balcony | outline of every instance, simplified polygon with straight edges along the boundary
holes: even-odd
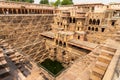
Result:
[[[63,12],[62,13],[62,17],[69,17],[70,16],[70,12],[65,11]]]
[[[84,19],[85,18],[85,14],[87,13],[83,12],[76,12],[76,18],[83,18]]]

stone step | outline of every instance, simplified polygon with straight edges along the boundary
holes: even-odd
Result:
[[[102,45],[101,48],[101,49],[111,52],[115,53],[116,49],[114,49],[106,45]]]
[[[102,56],[106,58],[111,60],[113,56],[110,55],[102,52],[100,56]]]
[[[100,55],[98,56],[107,60],[111,61],[111,58],[103,55]]]
[[[112,52],[105,50],[101,50],[101,52],[108,54],[112,56],[114,55],[114,52]]]
[[[93,58],[99,57],[93,54],[88,55]]]
[[[115,38],[116,41],[120,41],[120,38],[116,37],[118,38]]]
[[[12,59],[16,57],[15,55],[11,55],[9,56],[11,60]]]
[[[3,53],[0,53],[0,57],[4,57]]]
[[[8,72],[5,73],[0,75],[0,80],[9,80],[10,79],[6,77],[10,76],[10,73]],[[7,78],[8,79],[6,79],[6,78]]]
[[[6,60],[5,59],[3,55],[1,58],[0,56],[0,61]]]
[[[92,73],[94,75],[100,78],[102,78],[105,72],[105,71],[96,67],[94,67]]]
[[[16,57],[15,57],[11,59],[13,62],[19,61],[20,60]]]
[[[7,54],[14,54],[15,53],[13,49],[9,49],[4,52]]]
[[[0,75],[1,75],[10,71],[8,67],[4,67],[6,68],[0,69]]]
[[[117,33],[113,36],[118,37],[116,36],[120,37],[120,33]]]
[[[108,64],[110,63],[111,59],[105,56],[100,55],[98,58],[98,61]]]
[[[98,61],[97,61],[95,66],[98,68],[103,69],[101,70],[106,70],[108,66],[108,64]]]
[[[16,65],[19,69],[22,68],[22,65],[18,64],[20,65]]]
[[[6,65],[7,63],[5,59],[1,61],[0,60],[0,65]]]
[[[101,78],[93,74],[90,75],[90,80],[101,80]]]
[[[120,34],[120,31],[115,32],[118,34]]]

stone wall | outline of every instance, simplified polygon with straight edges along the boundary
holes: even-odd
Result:
[[[40,53],[44,52],[44,54],[46,50],[45,49],[44,41],[40,34],[41,32],[48,31],[51,29],[51,24],[53,21],[53,15],[8,15],[4,16],[0,16],[0,39],[3,39],[4,40],[12,46],[12,48],[17,50],[22,53],[27,54],[35,60],[37,60],[38,57],[43,57],[38,55],[40,55]]]

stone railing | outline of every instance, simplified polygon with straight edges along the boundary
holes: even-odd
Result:
[[[85,14],[87,13],[80,12],[76,12],[76,17],[83,18],[85,18]]]
[[[21,6],[24,6],[25,8],[36,9],[44,8],[49,9],[54,9],[54,7],[47,5],[43,5],[35,4],[24,2],[17,2],[9,1],[11,2],[0,1],[0,7],[11,8],[21,8]]]
[[[70,16],[70,12],[62,12],[62,17],[69,17]]]

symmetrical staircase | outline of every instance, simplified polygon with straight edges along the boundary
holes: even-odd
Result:
[[[29,61],[21,54],[15,50],[10,48],[8,44],[3,40],[0,40],[0,80],[2,79],[3,80],[11,80],[16,79],[14,80],[21,78],[22,80],[26,78],[24,77],[26,77],[32,73],[30,72],[32,68],[32,64],[29,62],[31,61]]]
[[[1,48],[0,49],[0,80],[8,80],[10,75],[9,70],[10,72],[10,70],[7,64],[5,57]]]
[[[90,80],[102,80],[102,78],[103,78],[106,71],[108,67],[108,66],[112,59],[116,50],[117,49],[110,48],[110,47],[105,45],[101,45],[101,49],[100,47],[101,51],[101,52],[97,59],[96,63],[93,69],[92,70],[92,74],[90,76]]]
[[[120,42],[120,31],[117,31],[115,35],[115,40],[119,42]]]

